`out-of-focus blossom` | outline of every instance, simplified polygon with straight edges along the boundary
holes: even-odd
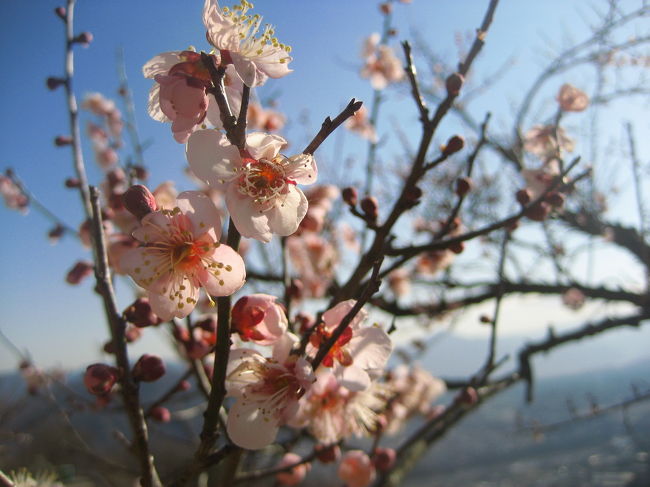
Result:
[[[325,238],[310,232],[288,238],[286,244],[291,261],[300,276],[305,294],[311,297],[322,297],[326,291],[334,275],[334,268],[338,260],[338,254],[332,244]]]
[[[339,191],[337,187],[333,185],[321,185],[310,188],[306,193],[306,197],[308,201],[308,210],[299,227],[300,231],[321,232],[323,228],[327,214],[332,209],[332,203],[339,195]]]
[[[562,300],[563,304],[574,311],[578,310],[584,306],[586,300],[586,296],[583,292],[576,288],[570,288],[562,294]]]
[[[5,204],[8,208],[17,210],[23,213],[27,213],[29,203],[29,199],[15,183],[12,179],[4,175],[0,175],[0,194],[3,196]]]
[[[48,472],[41,472],[33,476],[27,469],[22,469],[16,472],[12,471],[9,477],[14,487],[65,487],[63,483],[58,481],[56,473]]]
[[[276,474],[276,479],[280,485],[293,486],[298,484],[303,481],[308,472],[311,468],[311,464],[307,462],[299,465],[287,471]],[[301,457],[294,453],[290,452],[285,454],[277,466],[278,468],[287,467],[302,461]]]
[[[231,9],[227,7],[221,8],[216,0],[205,0],[203,15],[203,21],[207,30],[206,37],[210,44],[219,49],[223,64],[233,64],[241,80],[249,87],[261,86],[269,78],[280,78],[291,72],[287,65],[292,59],[288,54],[292,48],[279,42],[275,36],[274,28],[267,24],[260,33],[263,18],[257,14],[249,16],[248,11],[254,6],[250,2],[243,0]]]
[[[153,211],[142,219],[140,227],[133,232],[133,236],[142,243],[141,247],[128,251],[121,259],[120,265],[139,285],[147,290],[152,309],[165,322],[173,317],[185,317],[195,308],[199,295],[199,290],[202,286],[208,294],[215,296],[226,296],[234,293],[243,285],[245,278],[244,264],[240,255],[227,245],[220,244],[221,222],[217,210],[211,200],[202,193],[189,191],[180,194],[173,209]]]
[[[342,459],[338,469],[338,477],[345,482],[348,487],[366,487],[373,482],[376,476],[375,468],[371,460],[366,453],[361,450],[351,450],[346,452]]]
[[[418,366],[409,367],[401,365],[391,372],[388,385],[394,392],[394,399],[391,403],[391,409],[389,415],[390,420],[402,421],[409,418],[415,414],[428,415],[434,406],[433,402],[445,393],[447,389],[444,381],[431,375],[428,371]]]
[[[192,51],[169,51],[156,55],[143,66],[144,77],[156,80],[149,93],[148,112],[153,119],[162,122],[172,122],[172,131],[176,140],[181,143],[185,143],[193,131],[202,126],[205,120],[218,129],[223,127],[218,106],[214,97],[207,95],[206,89],[212,82],[209,71],[204,65],[200,55]],[[229,66],[226,70],[223,81],[225,94],[233,113],[238,113],[241,103],[242,84],[235,72],[234,67]]]
[[[298,408],[298,401],[311,386],[315,379],[311,366],[306,359],[289,354],[297,338],[286,334],[274,346],[272,358],[266,358],[256,351],[248,349],[236,349],[231,351],[227,372],[226,383],[228,395],[236,398],[236,402],[229,411],[227,423],[228,435],[235,444],[241,447],[253,450],[263,448],[274,441],[280,425],[284,424],[295,415]]]
[[[566,135],[565,131],[560,127],[555,127],[551,125],[542,126],[537,124],[527,132],[524,137],[524,149],[544,160],[547,160],[556,157],[561,150],[572,152],[574,148],[574,141]]]
[[[287,330],[288,323],[283,309],[280,305],[276,303],[276,297],[264,294],[252,294],[239,299],[232,309],[232,327],[244,341],[252,341],[260,345],[270,345],[277,341]]]
[[[400,297],[407,295],[410,292],[411,274],[407,269],[402,268],[398,268],[392,272],[388,275],[388,283],[395,296]]]
[[[73,267],[66,275],[66,282],[70,284],[75,285],[80,283],[86,278],[91,275],[92,275],[94,267],[92,262],[86,261],[78,261]]]
[[[259,103],[253,102],[248,105],[247,121],[247,125],[250,130],[261,130],[267,132],[273,132],[281,130],[284,126],[286,122],[286,117],[281,113],[275,110],[269,109],[264,109]]]
[[[392,351],[392,342],[384,330],[378,326],[361,327],[361,323],[367,318],[367,312],[361,309],[352,320],[322,361],[322,366],[330,367],[342,386],[352,391],[359,391],[368,389],[371,384],[371,380],[382,372]],[[323,321],[310,336],[311,351],[315,352],[323,343],[327,341],[343,319],[357,302],[351,299],[338,304],[324,313],[322,317]]]
[[[583,111],[589,106],[589,98],[587,94],[570,84],[563,84],[557,96],[557,100],[562,111],[579,112]]]
[[[361,137],[368,140],[373,143],[377,143],[377,137],[375,128],[369,120],[367,110],[365,106],[363,106],[354,113],[351,117],[347,119],[344,125],[347,129],[355,133]]]
[[[280,136],[262,133],[249,133],[246,138],[246,148],[242,151],[230,144],[225,136],[214,130],[200,130],[192,134],[187,145],[187,158],[193,173],[213,187],[225,189],[226,195],[226,204],[235,225],[243,236],[269,242],[274,234],[288,236],[295,232],[307,212],[308,200],[296,184],[311,184],[316,181],[317,169],[313,155],[299,154],[288,158],[280,154],[280,149],[288,143]]]
[[[525,169],[520,172],[524,178],[526,184],[526,188],[530,193],[531,200],[535,200],[541,196],[555,180],[560,174],[559,162],[555,159],[552,159],[544,164],[538,169]]]
[[[107,116],[117,109],[114,101],[105,97],[100,93],[92,93],[85,95],[82,104],[82,108],[89,111],[98,116],[102,117]]]
[[[322,444],[333,444],[345,438],[368,436],[377,429],[379,419],[378,412],[384,409],[391,394],[391,389],[382,384],[374,383],[367,390],[354,392],[342,387],[334,375],[328,371],[318,374],[318,380],[301,401],[299,410],[290,423],[294,427],[307,427],[310,433]]]
[[[371,85],[375,90],[382,90],[392,83],[398,82],[404,79],[404,72],[401,61],[396,57],[392,48],[384,44],[380,44],[379,34],[373,33],[364,42],[362,53],[365,63],[361,71],[361,76],[370,79]]]
[[[87,368],[83,378],[84,384],[90,393],[96,395],[104,395],[109,393],[117,381],[119,376],[119,371],[114,367],[105,364],[97,363],[89,366]]]

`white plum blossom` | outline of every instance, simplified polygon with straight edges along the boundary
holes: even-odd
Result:
[[[230,408],[227,421],[227,431],[231,440],[240,447],[253,450],[263,448],[274,441],[280,426],[287,423],[296,413],[299,407],[298,401],[316,380],[311,365],[304,358],[289,354],[292,348],[297,341],[297,337],[286,333],[274,346],[272,358],[266,358],[256,351],[249,349],[236,349],[231,351],[228,366],[226,379],[227,395],[237,398],[235,404]]]
[[[287,236],[294,233],[307,212],[308,200],[296,184],[311,184],[316,181],[317,169],[313,155],[301,154],[290,157],[283,156],[280,151],[287,143],[281,136],[256,132],[247,134],[245,149],[241,151],[235,146],[230,144],[224,135],[214,130],[198,130],[192,134],[187,145],[187,159],[192,170],[197,177],[215,188],[225,190],[226,205],[236,227],[243,236],[269,242],[273,234]]]
[[[232,294],[244,285],[245,277],[244,261],[232,247],[218,243],[221,232],[221,222],[218,211],[213,202],[204,193],[189,191],[180,194],[173,208],[153,211],[142,218],[140,227],[133,232],[133,236],[143,246],[127,251],[121,259],[120,267],[133,278],[136,283],[148,291],[148,298],[154,313],[164,320],[184,317],[191,313],[198,300],[199,290],[202,286],[211,296],[226,296]]]
[[[287,65],[292,59],[288,54],[292,48],[279,42],[274,36],[274,28],[267,24],[261,32],[262,17],[257,14],[248,16],[248,12],[253,6],[250,2],[243,0],[231,9],[227,7],[220,8],[217,0],[205,0],[203,15],[203,21],[207,31],[206,36],[208,42],[220,51],[222,64],[233,64],[238,75],[247,86],[252,87],[263,85],[268,77],[275,78],[280,78],[291,72]]]

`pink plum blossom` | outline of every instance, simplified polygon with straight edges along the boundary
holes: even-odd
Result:
[[[252,341],[260,345],[270,345],[277,341],[287,330],[288,323],[284,310],[280,305],[276,303],[276,297],[264,294],[252,294],[239,299],[232,309],[232,327],[240,336],[245,341]]]
[[[362,52],[362,56],[365,60],[365,64],[361,71],[361,77],[370,79],[371,85],[375,90],[382,90],[388,86],[388,84],[401,81],[404,77],[404,70],[401,62],[396,56],[392,48],[384,44],[380,44],[380,39],[378,33],[374,33],[365,40]]]
[[[9,177],[0,174],[0,194],[4,198],[5,204],[8,208],[17,210],[25,213],[28,211],[29,199],[15,182]]]
[[[229,411],[227,423],[227,431],[231,440],[240,447],[253,450],[263,448],[274,441],[280,425],[285,424],[298,410],[298,401],[311,386],[315,379],[311,366],[306,359],[289,354],[297,338],[286,333],[274,346],[272,358],[266,358],[256,351],[249,349],[236,349],[231,351],[227,372],[226,383],[228,396],[236,397],[236,401]]]
[[[558,156],[561,150],[572,152],[574,148],[574,141],[566,135],[565,131],[560,127],[555,127],[551,125],[542,126],[536,125],[531,128],[524,136],[524,149],[529,152],[545,160]]]
[[[173,209],[164,209],[151,212],[142,218],[140,227],[132,233],[142,246],[127,252],[121,259],[121,266],[139,285],[147,290],[152,309],[162,319],[166,321],[174,317],[185,317],[195,308],[199,295],[199,288],[203,287],[212,296],[226,296],[234,293],[243,285],[245,278],[244,263],[239,254],[227,245],[220,244],[221,222],[216,208],[210,199],[200,192],[189,191],[180,194]]]
[[[544,164],[538,169],[525,169],[521,171],[521,173],[526,183],[526,187],[530,193],[531,200],[535,200],[544,194],[550,186],[560,174],[559,162],[555,159],[553,159]]]
[[[245,150],[240,151],[236,146],[230,144],[224,135],[214,130],[198,130],[192,134],[187,145],[187,160],[195,175],[217,189],[224,189],[227,208],[236,227],[243,236],[269,242],[274,233],[285,237],[295,232],[307,212],[308,200],[296,184],[311,184],[316,181],[317,169],[313,155],[301,154],[287,158],[279,153],[287,143],[281,136],[255,132],[247,134]]]
[[[579,89],[570,84],[566,83],[561,86],[561,88],[557,96],[557,100],[560,106],[561,110],[565,111],[578,112],[584,111],[589,106],[589,96]]]
[[[343,457],[339,466],[338,473],[339,478],[345,482],[348,487],[365,487],[375,480],[376,472],[373,463],[366,453],[361,450],[349,450]]]
[[[212,81],[209,72],[202,62],[200,54],[192,51],[171,51],[156,55],[143,66],[144,77],[156,80],[150,91],[148,105],[149,115],[155,120],[162,122],[172,122],[172,131],[176,140],[180,143],[185,143],[192,132],[206,122],[218,129],[222,128],[220,112],[214,97],[208,96],[206,89],[211,86]],[[235,72],[234,67],[229,66],[226,70],[224,78],[224,90],[231,109],[238,112],[241,102],[242,84]]]
[[[293,265],[297,271],[304,286],[305,294],[312,297],[322,297],[326,291],[334,275],[334,270],[338,260],[338,254],[335,247],[325,238],[310,232],[297,236],[291,236],[286,242],[289,255]]]
[[[355,133],[361,137],[373,143],[377,143],[377,137],[375,128],[369,120],[367,110],[365,106],[363,106],[358,110],[345,122],[344,126],[349,130]]]
[[[274,36],[274,28],[267,24],[261,33],[262,17],[257,14],[248,16],[248,11],[254,6],[247,1],[243,0],[231,9],[227,7],[220,8],[217,0],[205,0],[203,15],[203,21],[207,30],[206,35],[208,42],[220,51],[223,64],[233,64],[238,75],[247,86],[252,87],[263,85],[268,77],[275,78],[280,78],[291,72],[287,65],[292,59],[288,54],[292,48],[279,42]]]
[[[352,391],[359,391],[367,389],[371,386],[371,380],[382,372],[392,351],[392,343],[385,331],[378,326],[361,327],[361,323],[367,318],[367,312],[361,309],[354,318],[322,361],[323,366],[330,367],[342,386]],[[310,343],[314,351],[320,347],[331,335],[355,304],[355,300],[348,300],[338,304],[324,313],[322,317],[323,322],[319,324],[310,337]]]

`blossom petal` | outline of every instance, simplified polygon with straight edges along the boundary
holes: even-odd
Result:
[[[240,194],[236,184],[230,184],[227,189],[226,196],[226,203],[228,210],[235,225],[242,236],[268,242],[272,239],[272,235],[266,213],[260,211],[252,199],[248,196]]]
[[[178,195],[177,200],[177,205],[180,209],[182,213],[188,217],[192,224],[194,237],[199,236],[205,233],[210,229],[214,229],[214,236],[218,239],[221,234],[221,219],[219,212],[214,203],[208,196],[201,192],[197,191],[187,191]]]
[[[199,281],[209,294],[216,296],[228,296],[239,290],[245,282],[246,273],[243,259],[235,250],[223,244],[215,249],[210,259],[216,263],[217,269],[204,269],[198,275]]]
[[[230,144],[224,135],[214,130],[198,130],[191,135],[187,143],[186,156],[191,169],[198,178],[205,181],[212,186],[219,187],[236,176],[235,170],[241,165],[241,159],[238,148]]]
[[[299,154],[289,158],[286,172],[287,177],[300,184],[307,185],[314,183],[316,181],[318,173],[316,163],[313,155],[305,154]]]
[[[263,85],[267,79],[266,75],[259,71],[255,63],[250,59],[235,52],[230,53],[232,61],[237,73],[243,82],[243,83],[252,88]]]
[[[351,391],[357,392],[365,390],[369,388],[371,384],[371,379],[367,372],[361,368],[354,365],[352,365],[345,367],[339,365],[334,369],[335,373],[339,380],[340,385]]]
[[[271,160],[277,156],[282,148],[287,145],[287,141],[282,136],[260,132],[252,132],[247,135],[246,140],[246,148],[253,158],[257,160],[264,159]]]
[[[253,450],[261,449],[270,444],[275,440],[278,430],[278,423],[270,414],[264,415],[255,403],[246,403],[243,399],[239,399],[231,408],[228,415],[227,424],[227,431],[230,438],[235,444],[243,448]]]
[[[189,315],[193,310],[198,300],[199,289],[191,284],[188,280],[184,280],[184,285],[174,290],[179,295],[171,296],[171,290],[167,289],[166,292],[158,293],[150,290],[148,294],[149,301],[153,312],[157,315],[164,321],[170,320],[174,317],[183,318]]]
[[[322,318],[327,328],[331,330],[337,326],[341,321],[351,310],[356,303],[356,300],[346,300],[336,305],[335,307],[328,310],[323,314]],[[366,310],[362,308],[356,315],[351,322],[349,326],[354,329],[369,315]]]
[[[354,360],[354,365],[367,370],[380,369],[384,368],[392,351],[392,343],[389,337],[384,330],[376,326],[371,326],[357,330],[349,344],[349,351]]]
[[[308,202],[302,191],[294,186],[289,186],[288,192],[282,199],[280,204],[267,211],[268,221],[269,227],[273,233],[283,236],[287,236],[294,233],[307,212],[308,206]]]
[[[180,62],[179,55],[180,51],[170,51],[161,53],[155,56],[145,63],[142,69],[145,78],[153,78],[157,75],[166,75],[174,65]]]
[[[155,120],[161,122],[171,122],[171,120],[168,116],[163,113],[160,103],[160,86],[158,83],[154,83],[149,93],[147,108],[148,114]]]

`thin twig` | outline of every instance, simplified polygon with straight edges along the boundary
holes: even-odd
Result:
[[[313,154],[318,148],[332,132],[346,120],[362,107],[362,101],[358,101],[353,98],[348,104],[333,120],[329,117],[326,117],[319,131],[316,135],[303,151],[304,154]]]

